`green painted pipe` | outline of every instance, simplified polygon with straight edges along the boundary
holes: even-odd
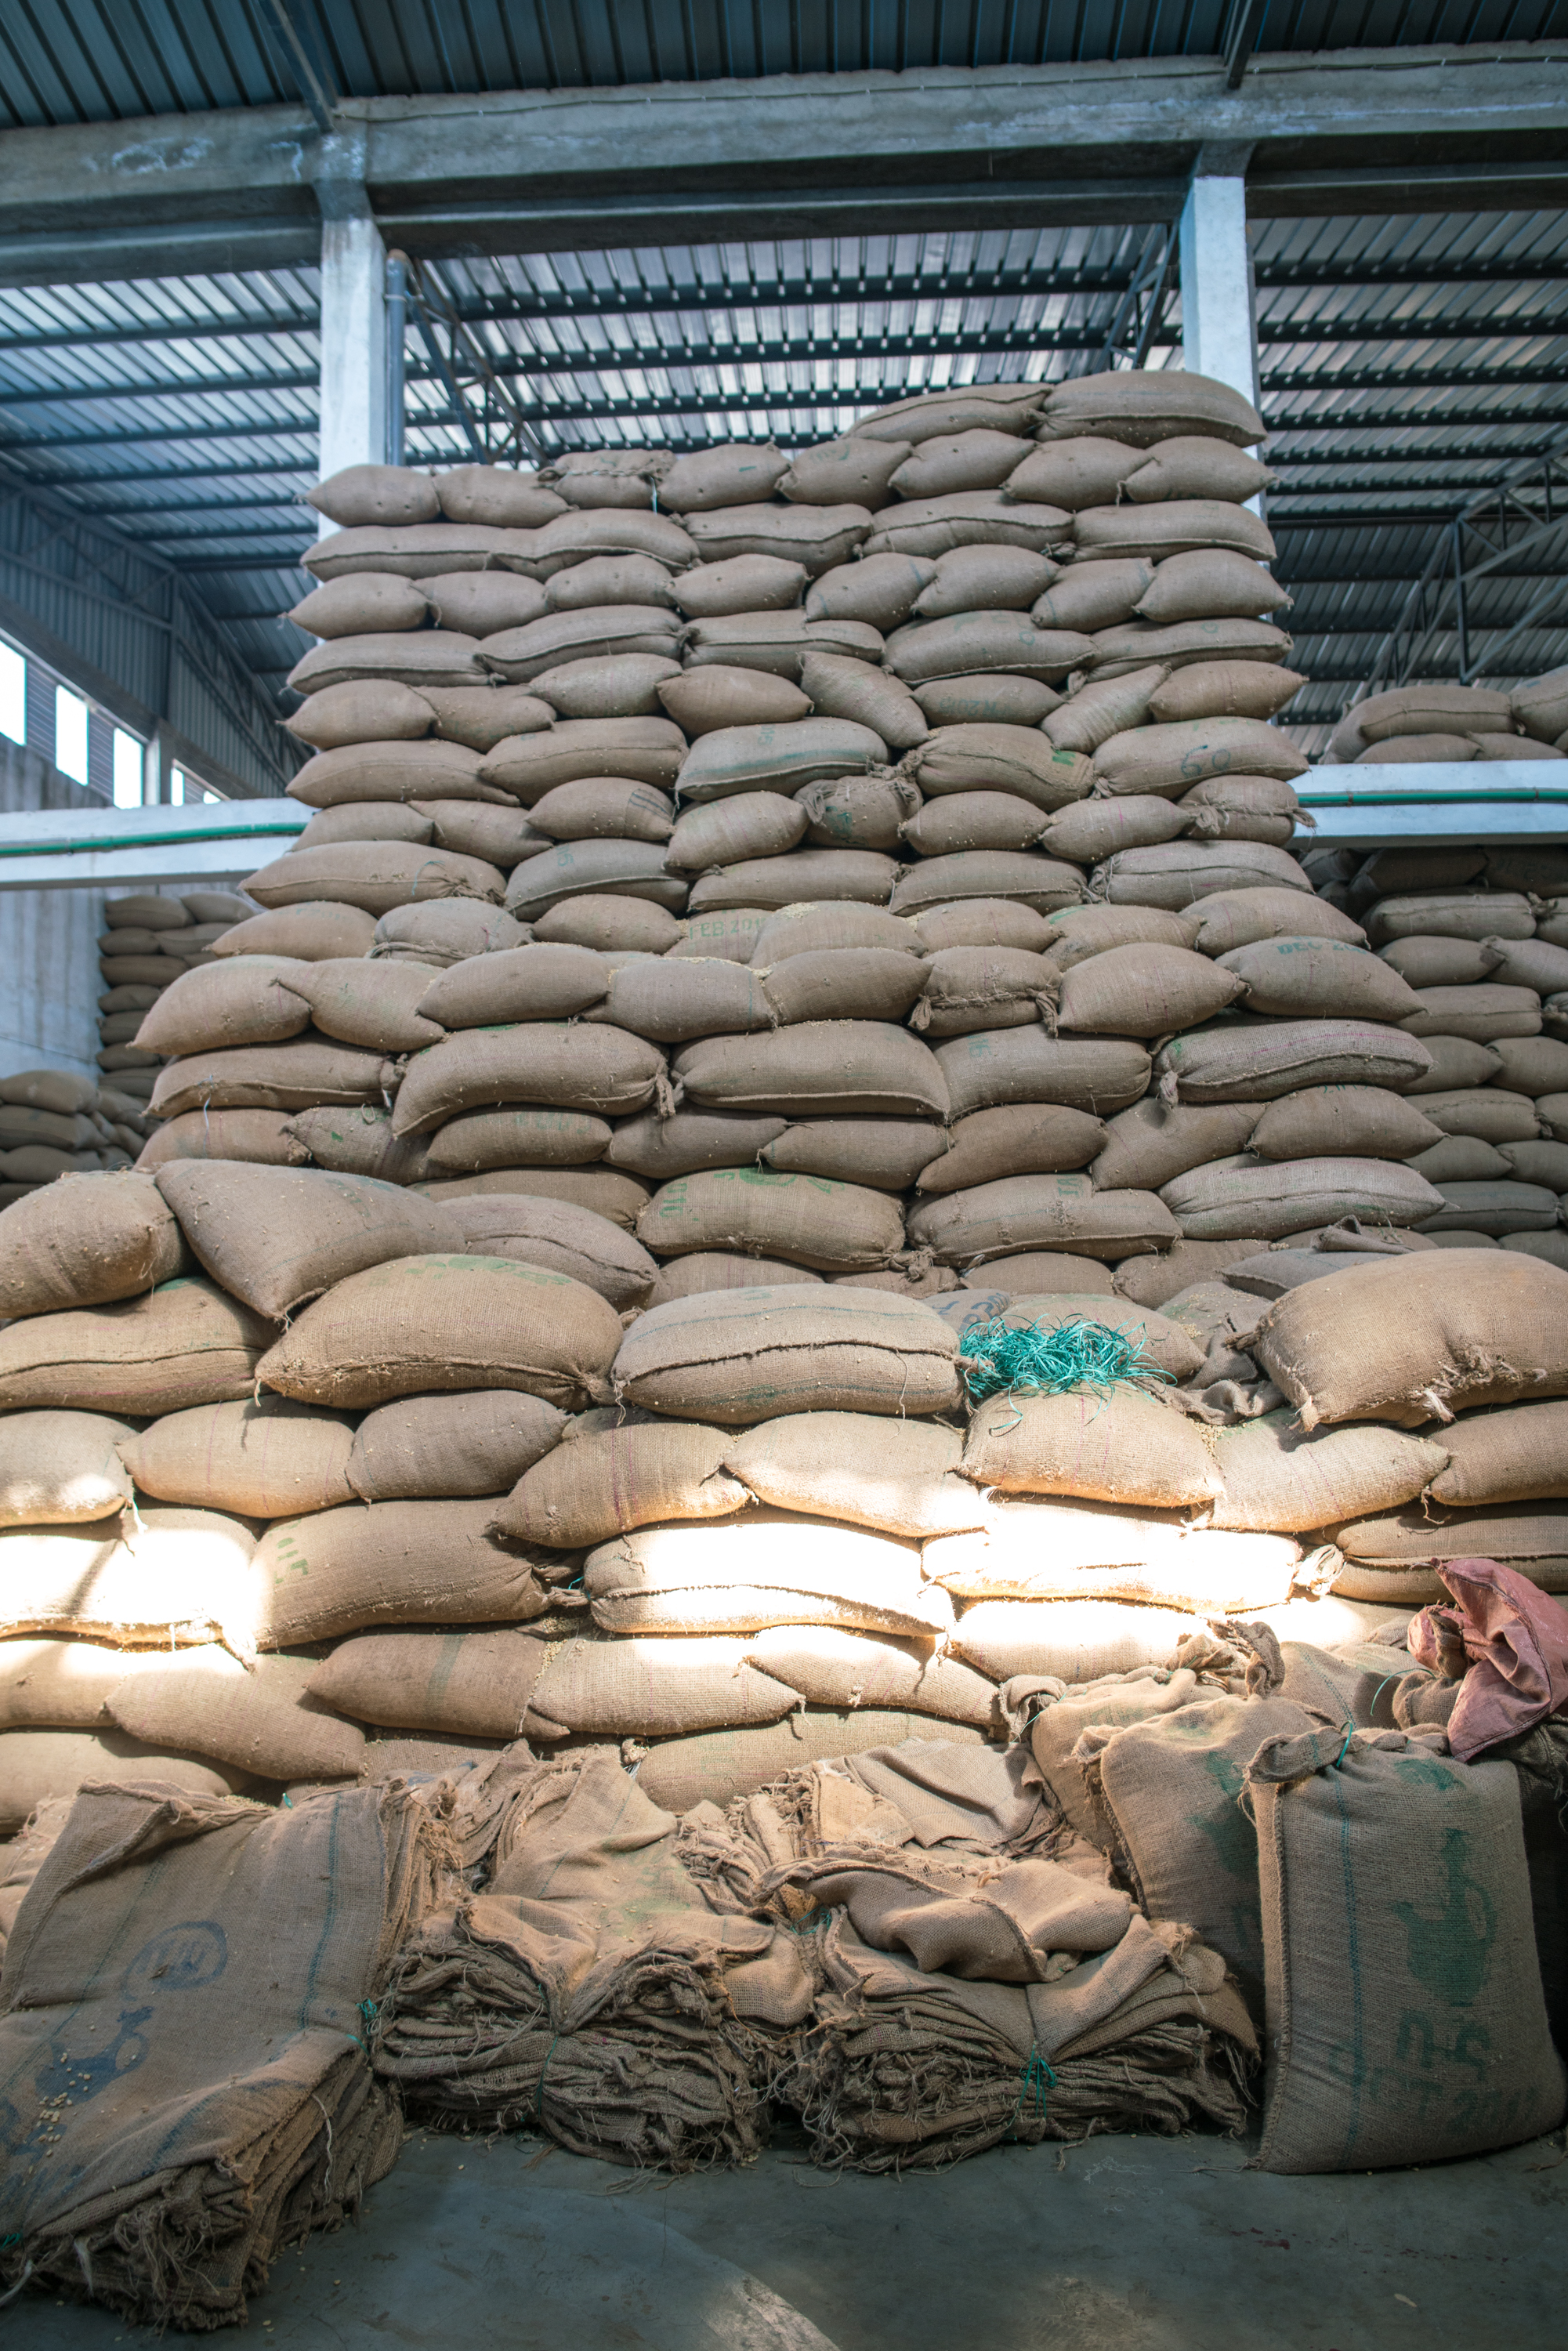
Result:
[[[141,835],[79,838],[16,843],[0,842],[0,857],[26,857],[118,850],[151,849],[207,841],[246,839],[264,840],[303,830],[303,823],[259,826],[253,823],[203,830],[182,830]]]

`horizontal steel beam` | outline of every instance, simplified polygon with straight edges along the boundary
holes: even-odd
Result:
[[[1283,53],[1259,56],[1234,91],[1218,58],[1171,57],[1113,63],[862,73],[348,101],[324,137],[307,108],[287,106],[16,131],[0,143],[0,282],[34,284],[246,271],[311,261],[319,238],[318,184],[359,181],[392,240],[427,256],[990,225],[1169,220],[1182,200],[1199,147],[1212,141],[1250,149],[1249,205],[1257,216],[1516,207],[1560,202],[1568,185],[1563,43]]]
[[[1385,390],[1469,389],[1568,381],[1568,361],[1521,362],[1510,360],[1505,368],[1453,362],[1430,369],[1408,368],[1278,370],[1264,372],[1260,384],[1265,392]]]

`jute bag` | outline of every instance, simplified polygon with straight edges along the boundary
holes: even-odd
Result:
[[[1260,2166],[1281,2173],[1368,2169],[1446,2159],[1516,2143],[1553,2128],[1564,2114],[1564,2073],[1548,2032],[1515,1773],[1500,1761],[1460,1765],[1400,1731],[1344,1735],[1333,1729],[1262,1744],[1245,1773],[1246,1796],[1257,1830],[1262,1912],[1269,2058]]]

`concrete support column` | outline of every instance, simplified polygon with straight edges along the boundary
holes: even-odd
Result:
[[[388,432],[385,283],[386,253],[364,191],[360,140],[351,136],[325,140],[315,187],[321,212],[319,477],[324,478],[351,464],[386,462]],[[323,518],[323,532],[335,528]]]
[[[1201,148],[1178,229],[1184,367],[1229,385],[1256,403],[1259,396],[1256,318],[1251,258],[1246,233],[1245,172],[1250,148],[1207,144]]]

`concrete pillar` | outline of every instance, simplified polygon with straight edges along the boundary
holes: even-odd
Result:
[[[386,252],[365,193],[361,159],[351,138],[325,140],[315,187],[321,213],[319,478],[353,464],[386,462],[388,432],[385,281]],[[323,518],[323,533],[336,528]]]
[[[1250,149],[1205,144],[1199,154],[1178,229],[1184,367],[1229,385],[1256,403],[1259,396],[1256,319],[1251,261],[1246,233],[1245,170]]]

